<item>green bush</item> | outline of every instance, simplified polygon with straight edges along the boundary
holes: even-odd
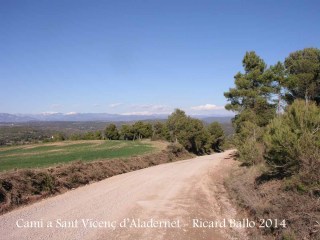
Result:
[[[223,151],[222,145],[224,144],[225,140],[225,136],[224,131],[220,123],[216,122],[214,122],[210,124],[209,125],[207,128],[208,134],[209,132],[208,143],[208,149],[212,149],[216,152],[220,152]]]
[[[242,122],[239,131],[235,138],[235,143],[238,150],[239,156],[239,160],[244,163],[244,164],[249,166],[258,164],[262,161],[262,157],[261,142],[260,144],[262,134],[262,130],[260,127],[253,123],[248,121]]]
[[[311,102],[307,103],[301,100],[297,100],[290,106],[289,106],[285,113],[272,121],[267,127],[266,132],[264,136],[264,140],[266,148],[265,158],[271,172],[285,176],[290,176],[296,173],[306,174],[315,181],[319,181],[318,174],[320,170],[320,109],[316,104]]]

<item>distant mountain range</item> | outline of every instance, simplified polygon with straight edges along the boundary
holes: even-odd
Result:
[[[97,113],[71,113],[66,114],[62,113],[54,113],[32,114],[16,114],[0,113],[0,122],[5,123],[17,123],[28,122],[51,121],[61,121],[84,122],[96,121],[107,122],[132,121],[145,120],[161,120],[165,119],[169,116],[164,114],[144,115],[123,115],[119,114]],[[211,116],[199,115],[192,117],[198,118],[208,123],[215,121],[222,122],[220,123],[226,122],[230,122],[231,116]]]

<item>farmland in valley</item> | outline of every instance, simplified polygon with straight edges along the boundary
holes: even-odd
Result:
[[[74,161],[89,161],[118,158],[124,158],[149,153],[153,152],[157,148],[149,142],[131,141],[115,141],[93,140],[91,141],[69,141],[41,144],[24,145],[20,146],[4,147],[0,147],[0,171],[10,170],[13,169],[46,167],[62,163],[66,163]]]

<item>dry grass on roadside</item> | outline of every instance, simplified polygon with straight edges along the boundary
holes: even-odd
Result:
[[[261,183],[257,182],[257,178],[261,176],[263,165],[249,168],[242,167],[235,171],[226,182],[226,186],[232,198],[248,216],[258,222],[261,219],[278,219],[278,221],[286,220],[287,228],[269,228],[253,229],[250,233],[253,239],[266,239],[282,239],[286,240],[315,239],[320,239],[320,229],[315,227],[316,223],[320,218],[320,200],[313,196],[295,191],[290,190],[286,190],[286,181],[280,180],[273,180]]]

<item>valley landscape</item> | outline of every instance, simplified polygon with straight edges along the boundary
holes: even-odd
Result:
[[[61,240],[150,240],[320,240],[320,62],[319,1],[207,1],[203,0],[141,1],[62,1],[11,0],[1,2],[0,19],[0,240],[52,239]]]

